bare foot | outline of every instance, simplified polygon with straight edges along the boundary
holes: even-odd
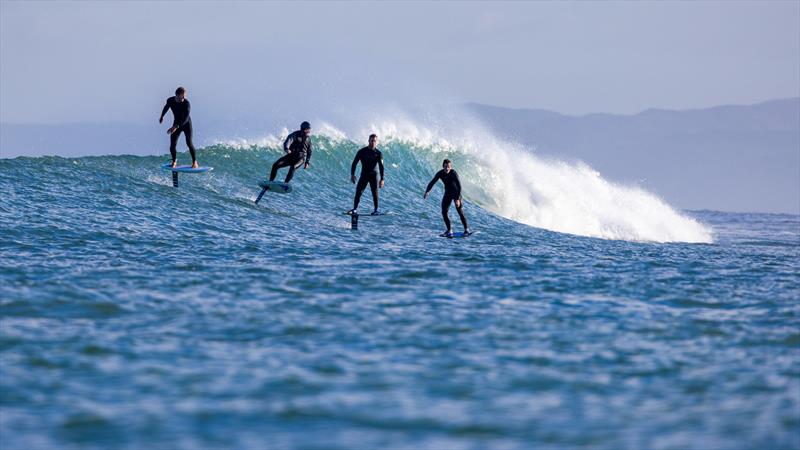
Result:
[[[196,169],[199,168],[199,164],[195,161],[195,163],[194,161],[191,167],[192,169]]]
[[[173,168],[175,168],[177,165],[177,161],[172,161],[171,166]]]

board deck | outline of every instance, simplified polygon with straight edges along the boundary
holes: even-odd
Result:
[[[168,170],[173,172],[188,173],[201,173],[213,170],[213,167],[203,167],[193,168],[189,165],[179,165],[175,167],[171,167],[171,163],[166,163],[161,166],[163,170]]]

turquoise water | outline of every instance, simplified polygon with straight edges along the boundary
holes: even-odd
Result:
[[[382,145],[387,161],[387,184],[381,199],[393,215],[362,219],[356,232],[342,213],[352,204],[349,164],[358,144],[319,136],[311,170],[297,172],[292,195],[269,194],[256,206],[257,184],[280,153],[277,148],[217,146],[201,150],[201,162],[216,167],[206,175],[181,175],[179,189],[172,188],[169,173],[158,169],[164,157],[38,158],[0,159],[0,306],[0,447],[7,449],[54,448],[562,448],[800,448],[800,220],[797,216],[700,212],[610,211],[591,216],[601,196],[567,221],[545,187],[532,186],[529,197],[502,198],[482,181],[477,154],[452,154],[465,185],[466,213],[478,235],[464,240],[441,239],[440,185],[426,202],[421,194],[443,155],[421,145],[396,140]],[[689,244],[668,233],[684,226]],[[530,175],[541,182],[546,172]]]

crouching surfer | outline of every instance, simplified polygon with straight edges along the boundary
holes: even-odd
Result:
[[[302,164],[304,169],[308,169],[312,153],[311,132],[311,126],[308,122],[304,121],[301,125],[300,129],[289,134],[284,142],[283,147],[286,154],[280,158],[273,164],[269,178],[270,182],[274,181],[277,175],[278,169],[289,166],[289,170],[284,181],[285,183],[289,183],[294,175],[295,169]]]

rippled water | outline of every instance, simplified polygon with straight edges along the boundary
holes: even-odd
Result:
[[[661,244],[598,239],[558,233],[514,223],[467,201],[466,213],[479,235],[463,240],[439,239],[438,188],[427,202],[420,197],[433,167],[431,159],[412,155],[388,172],[382,202],[394,215],[361,219],[359,231],[350,230],[347,215],[353,189],[346,178],[354,144],[343,150],[319,151],[314,168],[296,175],[293,195],[268,195],[255,206],[256,182],[278,154],[276,149],[205,149],[203,161],[216,167],[210,174],[184,176],[175,190],[155,157],[0,159],[0,312],[0,446],[4,449],[55,448],[575,448],[800,448],[800,220],[797,216],[694,212],[688,214],[714,229],[714,244]]]

